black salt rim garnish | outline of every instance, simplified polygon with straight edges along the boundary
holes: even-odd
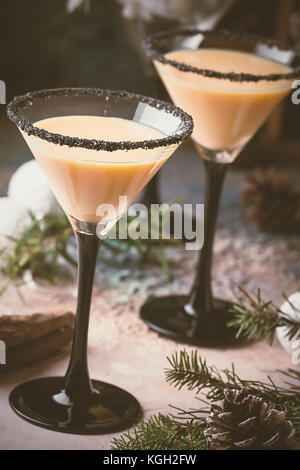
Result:
[[[124,91],[92,88],[59,88],[57,89],[48,89],[30,92],[24,95],[16,97],[9,104],[7,108],[7,113],[10,120],[29,136],[33,135],[54,144],[88,149],[91,150],[102,150],[110,152],[118,150],[151,149],[158,147],[164,147],[179,143],[192,134],[193,128],[193,121],[191,117],[179,108],[169,103]],[[36,100],[46,100],[50,99],[54,96],[85,96],[83,95],[113,97],[128,101],[133,99],[139,102],[145,103],[159,110],[173,115],[181,120],[181,128],[176,134],[157,139],[141,141],[108,141],[92,139],[85,139],[53,133],[41,128],[36,127],[27,120],[20,117],[19,111],[33,105]]]
[[[205,31],[198,29],[179,29],[155,34],[146,39],[144,44],[147,55],[152,59],[171,66],[182,72],[190,72],[201,75],[205,77],[221,79],[227,79],[236,82],[257,82],[263,80],[267,81],[288,80],[300,77],[300,65],[294,68],[292,72],[277,74],[257,75],[246,73],[237,73],[233,72],[223,73],[216,70],[202,69],[172,60],[166,59],[165,54],[173,51],[162,52],[161,45],[162,41],[178,36],[186,37],[201,34],[207,37],[211,36],[214,37],[232,40],[237,40],[251,44],[255,44],[259,41],[270,47],[275,46],[282,50],[294,50],[292,47],[280,41],[272,39],[268,39],[257,35],[237,32],[233,32],[226,30],[219,30]]]

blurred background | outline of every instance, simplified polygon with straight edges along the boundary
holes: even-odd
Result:
[[[2,23],[0,33],[1,65],[0,79],[5,81],[7,88],[7,102],[16,95],[35,89],[69,86],[86,86],[122,89],[168,99],[152,67],[145,58],[142,47],[142,40],[151,32],[172,28],[187,24],[205,28],[221,27],[252,32],[292,42],[300,49],[300,0],[253,0],[249,2],[237,0],[28,0],[21,2],[17,0],[1,1],[1,13]],[[238,159],[235,166],[248,168],[257,165],[277,165],[298,164],[300,153],[299,127],[300,106],[294,106],[287,100],[275,113]],[[0,156],[1,160],[0,191],[1,195],[5,194],[7,181],[14,169],[31,156],[16,129],[7,119],[4,105],[0,105]],[[190,152],[196,152],[190,145]]]

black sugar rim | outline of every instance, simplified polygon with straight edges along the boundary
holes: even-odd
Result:
[[[236,82],[257,82],[262,80],[269,81],[288,80],[300,77],[300,65],[294,68],[292,72],[277,74],[257,75],[245,73],[239,73],[231,72],[223,73],[216,70],[202,69],[172,60],[167,59],[160,49],[160,41],[171,38],[175,36],[181,36],[186,37],[198,34],[203,34],[204,36],[222,38],[230,40],[237,40],[254,44],[259,41],[271,47],[276,46],[282,50],[294,50],[294,48],[280,41],[252,34],[228,31],[229,30],[217,30],[205,31],[198,29],[178,29],[154,34],[147,39],[144,44],[147,55],[152,59],[171,66],[182,72],[190,72],[201,75],[205,77],[221,79],[227,79]]]
[[[93,88],[57,88],[34,91],[14,98],[7,107],[7,113],[10,120],[29,136],[33,135],[54,144],[99,151],[100,150],[111,152],[119,150],[151,149],[168,146],[181,143],[186,138],[191,135],[193,128],[193,121],[191,117],[179,108],[169,103],[121,90],[112,90]],[[86,96],[100,96],[120,98],[128,101],[133,99],[140,102],[145,103],[161,111],[171,114],[175,117],[180,118],[183,125],[183,130],[172,135],[157,139],[141,141],[122,141],[118,142],[93,139],[83,139],[49,132],[44,129],[36,127],[27,120],[20,117],[19,111],[33,105],[36,100],[47,100],[54,96]]]

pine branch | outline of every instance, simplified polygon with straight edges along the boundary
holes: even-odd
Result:
[[[246,380],[241,379],[235,371],[233,363],[231,369],[226,369],[220,370],[213,366],[208,366],[206,360],[197,355],[197,351],[192,351],[190,356],[185,350],[174,354],[171,358],[167,358],[170,364],[171,368],[165,370],[165,380],[179,389],[185,386],[190,390],[196,392],[196,394],[203,393],[206,400],[199,400],[206,404],[208,402],[216,402],[222,400],[224,396],[224,389],[245,389],[248,393],[261,398],[268,403],[270,407],[281,411],[285,411],[287,418],[292,421],[296,430],[296,439],[300,439],[300,371],[293,369],[289,369],[286,371],[280,371],[285,378],[285,387],[277,386],[268,375],[266,383],[258,381]],[[203,414],[207,412],[207,408],[201,408],[187,411],[181,410],[179,414],[181,420],[189,419],[198,420],[203,419]]]
[[[153,416],[147,420],[143,421],[131,431],[124,434],[117,438],[114,438],[112,442],[112,450],[172,450],[176,449],[181,450],[202,450],[206,449],[205,439],[203,431],[207,425],[200,421],[188,420],[184,423],[179,423],[168,415],[160,415]]]
[[[228,323],[228,327],[233,327],[237,329],[237,337],[242,336],[249,340],[259,341],[265,338],[271,346],[275,336],[276,328],[282,326],[287,327],[287,335],[288,339],[300,339],[300,321],[292,318],[288,316],[274,305],[272,301],[266,301],[262,299],[259,288],[255,296],[250,295],[244,288],[238,287],[242,295],[236,297],[236,302],[233,307],[232,311],[235,315],[233,319]]]
[[[109,238],[104,239],[103,244],[114,254],[130,252],[134,248],[145,262],[149,262],[151,254],[156,254],[165,276],[166,282],[171,282],[173,278],[168,261],[165,248],[168,246],[175,246],[183,242],[173,238],[168,238],[169,234],[164,233],[163,220],[163,216],[171,209],[172,205],[178,203],[181,198],[176,198],[165,204],[163,208],[153,209],[148,207],[149,213],[145,221],[137,215],[134,216],[127,214],[126,227],[122,226],[124,222],[120,219],[116,226],[116,238]],[[120,237],[120,232],[129,234],[131,224],[136,225],[136,230],[147,234],[146,238],[140,237],[133,239],[129,236],[124,239]],[[102,260],[109,265],[110,260],[106,258]]]
[[[231,369],[218,370],[215,366],[208,366],[207,361],[198,356],[197,351],[192,351],[191,356],[184,350],[171,356],[171,358],[167,358],[170,364],[171,368],[165,370],[165,380],[179,389],[186,385],[189,390],[198,393],[203,392],[207,400],[214,402],[223,399],[224,388],[233,389],[245,388],[249,393],[262,398],[269,403],[272,403],[275,408],[280,409],[284,409],[287,407],[299,408],[298,412],[300,412],[300,371],[290,369],[286,372],[282,372],[286,379],[285,383],[289,388],[276,386],[270,377],[268,377],[268,383],[241,379],[235,371],[233,364]]]
[[[1,271],[8,279],[1,287],[0,295],[4,292],[9,285],[20,285],[20,279],[27,269],[33,278],[38,277],[46,280],[50,283],[55,284],[58,269],[57,264],[59,258],[64,258],[69,264],[76,265],[75,261],[69,254],[67,250],[67,245],[73,232],[65,215],[59,216],[47,215],[40,219],[36,218],[33,214],[30,214],[31,219],[29,224],[24,230],[18,239],[12,237],[8,237],[15,245],[11,253],[6,253],[5,250],[1,253],[2,264]]]
[[[300,441],[300,371],[292,369],[282,372],[285,377],[285,387],[277,387],[269,376],[267,383],[241,379],[235,371],[234,366],[230,369],[220,370],[214,366],[209,366],[206,360],[201,358],[194,350],[190,355],[184,350],[168,358],[171,367],[165,371],[166,381],[180,389],[184,386],[198,394],[202,392],[206,398],[196,397],[204,405],[198,409],[184,410],[171,405],[176,414],[164,415],[160,414],[140,423],[135,429],[117,438],[112,441],[112,448],[118,450],[165,450],[169,449],[190,450],[207,449],[204,432],[207,428],[206,415],[210,412],[211,404],[224,400],[224,389],[244,389],[247,393],[263,399],[267,403],[269,408],[285,412],[286,418],[292,422],[296,431],[295,439]]]
[[[0,288],[0,297],[10,285],[20,286],[25,270],[29,272],[32,278],[41,278],[52,284],[56,284],[59,271],[58,259],[62,258],[70,265],[76,266],[76,262],[68,252],[68,246],[73,235],[73,231],[67,218],[64,214],[58,216],[49,214],[39,219],[30,213],[31,221],[18,238],[8,237],[14,244],[12,252],[8,253],[0,249],[0,256],[2,263],[1,271],[7,278]],[[168,239],[164,236],[161,216],[157,217],[156,238],[152,240],[150,230],[150,223],[146,228],[149,232],[147,238],[141,238],[133,239],[128,236],[130,224],[136,221],[137,216],[128,216],[126,228],[127,236],[125,240],[118,238],[120,226],[118,222],[116,229],[117,239],[105,239],[102,244],[113,254],[130,252],[134,247],[145,262],[150,259],[150,253],[157,252],[162,269],[168,283],[172,278],[165,250],[166,246],[181,243],[177,240]],[[107,258],[99,258],[108,265],[115,257]],[[172,201],[165,208],[165,212],[176,201]],[[149,220],[151,221],[152,213],[150,208]]]
[[[185,349],[167,358],[170,364],[171,368],[165,370],[165,375],[166,381],[170,383],[179,389],[179,390],[186,385],[189,390],[199,393],[202,389],[216,385],[218,387],[221,383],[221,378],[217,371],[213,371],[213,367],[209,367],[206,360],[201,358],[196,351],[192,351],[190,356]]]

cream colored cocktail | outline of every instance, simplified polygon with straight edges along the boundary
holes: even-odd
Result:
[[[204,243],[199,253],[199,259],[192,287],[187,296],[171,295],[149,298],[141,308],[141,316],[150,328],[178,341],[204,346],[223,346],[236,342],[237,329],[227,326],[233,317],[233,304],[227,300],[213,296],[213,246],[219,205],[224,177],[231,163],[235,160],[246,144],[267,119],[275,108],[291,91],[292,81],[300,76],[300,58],[294,49],[273,39],[267,39],[242,32],[218,31],[205,31],[195,28],[188,28],[179,30],[158,33],[148,38],[145,44],[148,55],[152,60],[173,102],[191,115],[194,121],[193,140],[200,156],[203,160],[206,176],[204,227]],[[217,265],[214,275],[217,276]]]
[[[56,145],[47,141],[34,136],[29,136],[23,132],[24,137],[46,175],[57,198],[66,213],[81,221],[90,222],[98,222],[101,217],[96,211],[100,204],[112,204],[116,209],[117,214],[121,215],[128,207],[119,207],[119,196],[126,196],[129,205],[171,154],[174,150],[174,146],[164,147],[157,147],[153,149],[119,150],[112,152]],[[53,133],[81,138],[111,141],[141,141],[161,138],[166,136],[156,129],[137,122],[119,118],[91,116],[64,116],[51,118],[37,122],[33,125]]]
[[[266,119],[277,105],[290,91],[291,82],[287,80],[275,81],[242,82],[213,78],[190,72],[184,72],[155,60],[156,67],[174,103],[181,107],[194,118],[194,126],[193,139],[199,144],[209,149],[218,150],[237,148],[244,146]],[[215,70],[222,73],[233,72],[237,73],[266,75],[288,73],[292,69],[274,61],[254,54],[222,49],[203,48],[198,50],[182,50],[171,52],[165,55],[167,59],[175,61],[202,69]]]

